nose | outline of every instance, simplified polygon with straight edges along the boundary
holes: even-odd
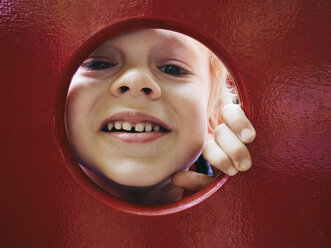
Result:
[[[145,95],[151,99],[154,100],[158,99],[161,95],[161,89],[159,85],[155,81],[148,72],[138,69],[130,69],[123,74],[112,83],[110,87],[110,92],[115,96],[120,96],[124,94],[129,94],[135,97],[141,95]]]

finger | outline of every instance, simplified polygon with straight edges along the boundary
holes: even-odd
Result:
[[[182,171],[175,173],[172,178],[172,184],[176,187],[185,189],[194,192],[198,191],[203,188],[207,185],[212,182],[213,178],[207,175],[191,171]]]
[[[233,104],[226,104],[222,109],[222,118],[223,120],[239,138],[242,142],[246,143],[250,143],[255,139],[256,135],[255,129],[254,128],[251,123],[246,116],[244,112],[239,105]]]
[[[248,150],[244,143],[242,143],[239,139],[226,124],[220,124],[216,129],[214,135],[216,143],[220,146],[223,151],[229,156],[233,163],[236,169],[240,171],[244,171],[248,170],[251,166],[252,163],[249,151]]]
[[[221,148],[216,142],[214,139],[208,141],[203,145],[202,152],[204,158],[212,165],[219,170],[226,174],[230,176],[232,176],[238,173],[238,171],[234,166],[231,159]]]

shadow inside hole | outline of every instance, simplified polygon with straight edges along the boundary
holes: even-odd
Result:
[[[198,181],[194,181],[195,172],[205,174],[210,183],[220,173],[215,171],[201,155],[202,144],[213,134],[213,130],[221,123],[220,114],[221,107],[227,103],[238,103],[238,99],[232,78],[221,61],[207,48],[197,41],[183,34],[172,31],[159,29],[142,29],[114,37],[98,47],[84,60],[72,78],[67,97],[65,123],[69,143],[75,158],[86,175],[102,189],[113,196],[126,201],[146,205],[166,204],[178,201],[207,185],[197,185]]]

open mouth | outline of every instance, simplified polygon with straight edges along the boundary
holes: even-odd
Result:
[[[137,133],[141,133],[158,132],[162,132],[166,133],[167,132],[171,132],[168,129],[158,124],[151,122],[141,122],[135,123],[137,122],[121,121],[111,121],[102,127],[101,131],[104,132],[118,132]]]
[[[124,111],[125,112],[120,112],[109,117],[102,122],[100,126],[100,131],[107,135],[105,136],[111,139],[115,138],[127,143],[132,143],[137,144],[148,143],[161,138],[169,135],[166,135],[172,132],[172,131],[165,122],[158,118],[151,115],[140,112]]]

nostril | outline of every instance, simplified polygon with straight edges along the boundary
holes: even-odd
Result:
[[[124,93],[129,90],[129,87],[125,86],[121,86],[119,89],[120,94],[121,93]]]
[[[142,91],[146,94],[148,95],[153,91],[149,88],[143,88]]]

